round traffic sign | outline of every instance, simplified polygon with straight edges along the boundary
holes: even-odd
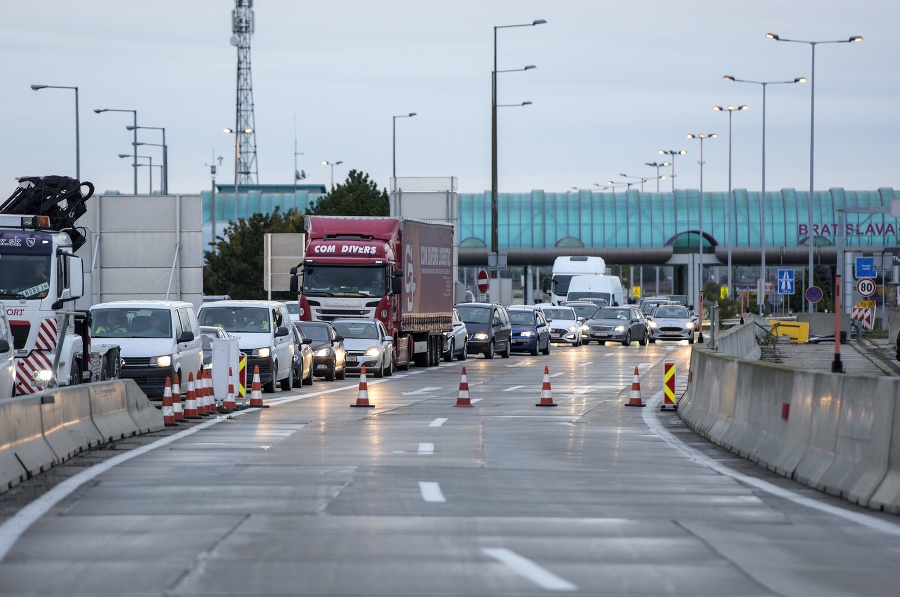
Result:
[[[856,289],[859,294],[864,297],[869,297],[874,295],[876,291],[877,287],[876,283],[870,278],[862,278],[857,281]]]
[[[805,296],[808,301],[812,303],[818,303],[823,297],[823,291],[817,286],[812,286],[807,288],[805,292]]]
[[[486,293],[489,287],[489,280],[488,273],[484,270],[479,270],[477,277],[477,287],[478,291],[482,294]]]

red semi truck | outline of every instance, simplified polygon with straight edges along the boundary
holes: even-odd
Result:
[[[452,330],[453,283],[453,231],[451,226],[391,217],[350,217],[308,216],[306,222],[306,244],[303,262],[291,270],[291,290],[298,293],[300,321],[329,321],[343,317],[363,317],[381,320],[394,338],[395,366],[405,370],[411,361],[417,366],[435,366],[439,364],[444,331]]]

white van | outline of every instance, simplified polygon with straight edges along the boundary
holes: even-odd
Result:
[[[10,325],[6,315],[5,308],[0,303],[0,399],[13,396],[15,391],[15,379],[16,371],[14,353],[14,340],[12,334]]]
[[[162,398],[167,376],[173,383],[176,373],[182,386],[186,387],[189,374],[193,373],[195,378],[202,367],[203,357],[200,331],[193,305],[187,302],[146,300],[142,301],[119,301],[97,304],[91,308],[91,336],[95,339],[109,339],[109,343],[120,345],[123,362],[119,377],[133,379],[147,396],[153,398]]]
[[[549,295],[549,301],[554,305],[559,305],[565,298],[568,292],[571,279],[576,276],[589,275],[604,276],[607,272],[605,260],[598,256],[560,256],[555,259],[551,277],[543,281],[542,288],[543,292]]]
[[[280,384],[281,389],[287,391],[292,390],[293,374],[292,367],[295,347],[290,326],[291,319],[286,304],[278,301],[252,300],[228,300],[202,304],[198,312],[200,325],[222,327],[231,337],[239,339],[239,349],[247,358],[247,384],[251,382],[254,369],[258,365],[263,390],[268,393],[274,393],[276,382]]]
[[[585,275],[583,276],[574,276],[570,279],[566,301],[581,301],[593,299],[605,299],[609,306],[624,306],[625,302],[623,288],[619,276],[599,275]]]

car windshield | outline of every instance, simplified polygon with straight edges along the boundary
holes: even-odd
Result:
[[[96,309],[92,314],[91,337],[130,338],[164,338],[172,336],[171,319],[171,313],[166,309],[114,308]]]
[[[605,319],[630,320],[630,314],[628,309],[623,309],[611,307],[606,307],[598,310],[593,319]]]
[[[572,307],[561,307],[557,308],[547,308],[543,309],[544,314],[550,319],[559,320],[572,320],[576,319],[575,312]]]
[[[593,305],[580,305],[572,306],[576,314],[579,318],[583,318],[588,319],[597,311],[598,307],[592,304]]]
[[[529,310],[509,310],[509,316],[510,322],[515,325],[535,325],[535,316],[533,312]]]
[[[655,317],[660,318],[678,318],[685,319],[689,318],[689,314],[686,308],[678,306],[659,306],[655,313]]]
[[[259,333],[268,332],[271,328],[269,317],[269,309],[260,307],[226,306],[220,307],[215,306],[202,308],[199,315],[200,325],[220,327],[228,332],[243,333]]]
[[[327,341],[331,338],[328,329],[322,325],[310,325],[304,324],[299,326],[305,336],[314,340],[321,341]]]
[[[332,324],[338,334],[345,338],[356,339],[379,339],[378,326],[373,322],[367,322],[347,321],[335,320]]]
[[[466,323],[490,323],[491,309],[487,307],[463,306],[458,306],[457,308],[461,320]]]
[[[299,304],[290,300],[289,302],[286,302],[287,309],[290,314],[295,315],[299,315]]]

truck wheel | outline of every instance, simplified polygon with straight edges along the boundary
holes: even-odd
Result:
[[[493,342],[491,342],[488,347],[485,351],[483,356],[487,359],[493,359],[495,354],[495,347]]]
[[[80,365],[76,362],[73,362],[70,372],[70,378],[69,385],[76,385],[82,382],[82,378]]]

